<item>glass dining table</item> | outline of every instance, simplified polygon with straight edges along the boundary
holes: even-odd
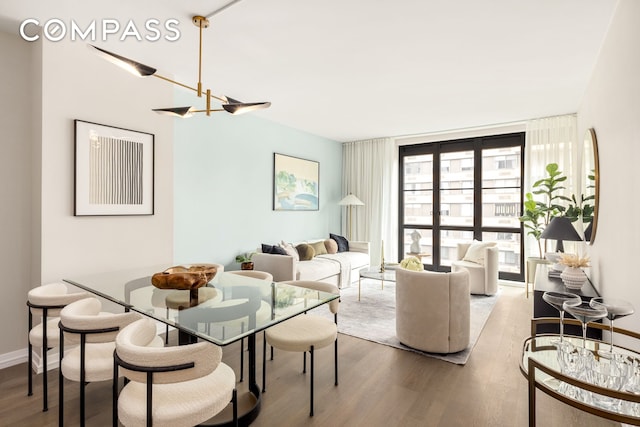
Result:
[[[220,346],[225,346],[246,338],[248,353],[248,389],[246,393],[239,393],[239,425],[248,425],[259,415],[261,401],[256,372],[256,334],[274,325],[338,298],[339,295],[281,283],[274,283],[227,272],[220,272],[205,286],[196,291],[163,289],[156,288],[151,282],[151,275],[165,270],[167,265],[65,278],[65,282],[133,311],[152,318],[178,330],[179,344],[187,344],[201,339]],[[204,425],[226,425],[231,423],[231,409],[227,409]]]

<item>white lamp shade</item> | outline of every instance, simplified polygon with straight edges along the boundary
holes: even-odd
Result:
[[[364,205],[364,203],[358,199],[355,195],[351,194],[350,194],[345,197],[338,203],[339,205],[350,206],[360,206]]]

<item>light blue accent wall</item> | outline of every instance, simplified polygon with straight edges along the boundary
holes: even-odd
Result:
[[[218,112],[209,117],[201,113],[187,119],[175,119],[174,161],[174,255],[176,263],[213,262],[224,264],[226,269],[239,269],[234,260],[237,254],[254,250],[262,243],[275,244],[282,240],[295,242],[308,239],[328,237],[329,233],[340,233],[340,209],[337,204],[341,198],[342,147],[339,142],[316,136],[260,118],[250,113],[239,116]],[[273,156],[275,152],[320,162],[319,211],[273,211]],[[203,100],[176,93],[176,106],[204,104]]]

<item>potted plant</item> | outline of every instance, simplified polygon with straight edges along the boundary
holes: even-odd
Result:
[[[557,163],[549,163],[545,168],[548,176],[535,182],[532,187],[532,191],[525,194],[524,209],[524,213],[519,219],[528,231],[527,234],[533,236],[538,245],[539,257],[531,257],[527,258],[527,267],[526,284],[535,282],[535,272],[538,264],[549,262],[543,257],[543,249],[540,241],[542,233],[553,217],[560,215],[567,209],[558,202],[571,200],[567,197],[557,193],[566,187],[561,185],[568,178],[562,175]],[[539,195],[543,196],[543,201],[535,200],[533,195]],[[546,240],[545,242],[545,252],[546,250]]]
[[[557,163],[550,163],[545,168],[548,176],[539,180],[534,183],[532,192],[525,194],[524,213],[519,219],[528,230],[527,234],[532,235],[538,243],[539,254],[539,258],[543,258],[543,253],[542,246],[540,242],[541,235],[544,229],[549,223],[553,217],[561,215],[565,212],[566,208],[558,202],[563,201],[572,201],[567,197],[557,193],[564,188],[561,183],[566,181],[567,177],[562,175]],[[545,201],[538,201],[534,199],[534,195],[542,195]]]
[[[536,202],[533,198],[532,193],[525,193],[524,214],[518,219],[524,224],[524,228],[528,229],[527,234],[533,236],[537,243],[540,255],[539,258],[542,258],[542,249],[540,241],[541,235],[544,228],[544,218],[545,216],[543,211],[539,205],[540,202]]]
[[[252,257],[254,253],[244,253],[236,256],[235,261],[241,265],[241,270],[253,270],[254,266],[254,264],[251,260]]]
[[[586,177],[589,181],[587,188],[587,192],[592,194],[586,196],[583,194],[580,195],[580,200],[578,201],[577,197],[572,193],[570,203],[565,213],[566,216],[573,222],[580,220],[586,228],[593,219],[595,209],[594,205],[595,201],[595,196],[594,191],[588,191],[596,186],[592,183],[595,179],[595,175],[591,173]],[[589,240],[586,235],[586,240]]]

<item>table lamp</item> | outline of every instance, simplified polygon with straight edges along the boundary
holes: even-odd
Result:
[[[353,194],[349,193],[348,195],[341,200],[338,204],[342,206],[348,206],[348,239],[351,240],[352,236],[352,206],[362,206],[365,204],[360,200]]]
[[[543,231],[540,237],[547,239],[553,239],[557,241],[556,252],[564,252],[563,241],[582,241],[581,237],[576,231],[568,217],[560,216],[562,217],[554,217]]]
[[[591,238],[593,229],[593,220],[592,218],[587,227],[584,231],[585,239],[586,242],[591,242]]]

